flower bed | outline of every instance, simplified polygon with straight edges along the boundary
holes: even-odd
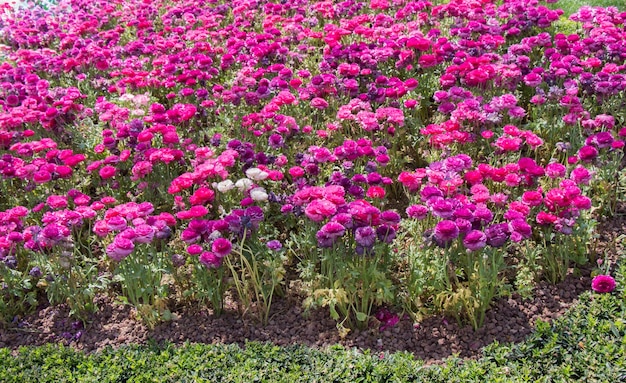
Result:
[[[327,307],[341,334],[369,324],[376,311],[379,321],[392,326],[395,312],[405,311],[416,320],[440,312],[479,329],[494,298],[514,292],[530,297],[537,281],[561,282],[572,266],[597,260],[589,248],[597,217],[613,215],[624,194],[622,165],[626,44],[625,15],[616,8],[582,8],[567,21],[538,1],[452,1],[445,3],[374,0],[370,2],[237,2],[62,1],[51,9],[3,10],[0,27],[2,52],[0,104],[0,279],[0,313],[6,323],[36,308],[42,298],[53,304],[68,304],[71,315],[82,320],[95,310],[94,296],[104,293],[132,306],[150,326],[171,317],[171,308],[182,305],[209,307],[218,316],[228,295],[236,302],[241,316],[267,323],[275,296],[301,295],[303,308]],[[611,284],[610,276],[594,284],[605,291]]]

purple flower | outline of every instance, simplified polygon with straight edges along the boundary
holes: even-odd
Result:
[[[389,225],[396,225],[400,223],[401,219],[400,215],[395,211],[393,210],[386,210],[388,211],[383,211],[381,214],[381,221]]]
[[[376,240],[376,233],[374,229],[370,226],[363,226],[365,227],[360,227],[356,229],[355,234],[356,243],[365,248],[369,248],[373,246]]]
[[[614,278],[609,275],[598,275],[592,279],[592,288],[595,292],[600,293],[610,293],[615,289],[616,285]]]
[[[396,231],[392,226],[382,225],[376,229],[376,231],[377,237],[379,241],[389,244],[395,239],[396,235]]]
[[[484,225],[492,221],[493,217],[493,213],[487,208],[478,206],[473,213],[473,215],[476,221],[480,222],[481,225]]]
[[[172,254],[171,259],[173,266],[177,268],[183,266],[186,262],[186,260],[184,256],[180,254],[176,253],[174,254]]]
[[[34,278],[40,278],[42,275],[42,273],[39,267],[34,267],[29,271],[29,275],[33,277]]]
[[[434,198],[438,197],[442,197],[444,196],[443,192],[439,189],[435,187],[431,186],[425,186],[420,193],[420,194],[422,201],[427,202]]]
[[[478,230],[472,230],[467,234],[463,240],[463,243],[466,248],[471,251],[475,251],[485,247],[486,246],[487,236],[482,231]]]
[[[388,328],[395,326],[399,321],[399,316],[386,309],[381,309],[375,316],[377,320],[381,323],[379,331],[384,331]]]
[[[268,242],[267,242],[266,246],[271,250],[274,251],[278,251],[282,249],[282,243],[278,240],[272,240]]]
[[[455,222],[448,220],[444,220],[437,223],[434,230],[434,236],[438,243],[442,244],[446,244],[457,238],[459,234],[459,229]]]
[[[493,247],[500,247],[504,245],[507,240],[509,236],[509,231],[507,223],[502,223],[496,224],[490,226],[486,228],[485,233],[487,237],[487,244]]]

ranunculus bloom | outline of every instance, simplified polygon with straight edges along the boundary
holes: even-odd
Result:
[[[428,212],[428,208],[426,206],[422,205],[410,205],[406,210],[407,215],[411,218],[419,219],[419,220],[423,219],[427,216]]]
[[[99,174],[102,179],[109,179],[115,176],[116,171],[115,167],[114,167],[110,165],[106,165],[100,169]]]
[[[376,240],[376,231],[370,226],[363,226],[365,227],[360,227],[355,230],[355,241],[360,245],[365,248],[369,248],[373,246]]]
[[[316,222],[320,222],[329,217],[333,215],[338,210],[335,204],[327,200],[323,199],[312,200],[305,209],[305,213],[308,218]]]
[[[487,239],[486,234],[479,230],[472,230],[467,234],[463,240],[463,243],[466,248],[471,251],[475,251],[485,247]]]
[[[149,225],[145,224],[143,224],[135,227],[135,235],[134,241],[137,243],[150,243],[154,237],[155,231],[153,227]]]
[[[449,242],[455,239],[459,234],[459,229],[454,221],[448,220],[444,220],[439,222],[438,222],[434,230],[434,235],[436,240],[440,242],[445,243]]]
[[[211,250],[219,257],[221,258],[226,256],[230,253],[232,249],[232,245],[230,241],[228,239],[224,238],[217,238],[212,244]]]
[[[385,195],[385,189],[379,186],[373,186],[369,187],[366,193],[367,197],[374,199],[379,199],[384,197]]]
[[[106,252],[109,257],[117,261],[120,261],[130,254],[134,249],[134,245],[132,241],[123,237],[117,236],[114,240],[114,242],[107,246]]]
[[[600,293],[610,293],[615,289],[616,285],[614,278],[609,275],[597,275],[592,281],[592,288],[595,292]]]
[[[506,242],[508,238],[510,233],[509,231],[508,224],[504,223],[496,224],[490,226],[486,228],[485,233],[487,237],[487,244],[493,247],[498,247],[502,246]]]
[[[221,265],[222,261],[222,258],[211,252],[205,251],[200,255],[199,260],[200,262],[208,268],[217,268]]]

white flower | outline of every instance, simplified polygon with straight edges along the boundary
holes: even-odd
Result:
[[[254,182],[250,179],[246,178],[241,178],[243,179],[239,179],[235,184],[235,187],[237,187],[241,193],[248,191],[252,186]]]
[[[246,171],[246,176],[250,179],[256,181],[261,181],[266,179],[269,175],[268,173],[258,168],[251,168]]]
[[[222,237],[222,235],[219,231],[215,230],[214,232],[213,230],[209,236],[209,240],[211,241],[216,239]]]
[[[219,192],[224,193],[225,193],[231,190],[235,187],[235,185],[231,180],[227,179],[216,184],[216,188]]]
[[[257,202],[267,201],[268,197],[268,195],[265,189],[261,187],[257,187],[251,190],[250,191],[250,198]]]

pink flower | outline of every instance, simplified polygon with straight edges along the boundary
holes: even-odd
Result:
[[[614,278],[609,275],[597,275],[592,281],[592,288],[595,292],[600,293],[610,293],[615,289],[616,285]]]
[[[538,191],[527,191],[523,193],[522,198],[522,202],[530,206],[538,206],[542,204],[543,198],[542,193]]]
[[[367,197],[374,199],[379,199],[384,198],[385,194],[385,189],[379,186],[373,186],[369,187],[366,193]]]
[[[324,109],[328,107],[328,102],[321,98],[317,97],[316,97],[311,100],[311,106],[312,106],[317,109]]]
[[[33,179],[35,183],[40,184],[46,183],[52,179],[50,172],[43,170],[42,170],[35,172],[33,175]]]
[[[305,209],[305,213],[308,218],[316,222],[320,222],[336,213],[337,209],[335,204],[325,199],[319,199],[311,201]]]
[[[596,148],[592,146],[587,145],[580,148],[578,155],[581,161],[585,162],[589,162],[594,160],[598,155],[599,153],[597,149]]]
[[[114,240],[114,242],[107,247],[106,252],[109,257],[116,261],[120,261],[130,254],[134,249],[134,245],[132,241],[128,239],[124,238],[118,235]]]
[[[538,213],[536,218],[536,222],[541,225],[549,225],[555,223],[558,219],[559,218],[549,213],[542,211]]]
[[[177,219],[184,219],[199,218],[205,215],[209,212],[207,208],[201,205],[197,205],[190,208],[190,209],[186,211],[182,211],[176,214]]]
[[[115,176],[116,170],[116,168],[110,165],[105,165],[107,166],[103,166],[99,171],[99,174],[102,179],[109,179]]]
[[[587,169],[581,166],[577,166],[571,173],[570,175],[570,179],[571,179],[578,184],[581,184],[588,185],[588,184],[592,178],[592,176],[591,172]]]
[[[127,222],[126,221],[123,217],[119,216],[113,216],[106,221],[108,230],[113,231],[120,231],[124,230],[127,226]]]
[[[203,251],[203,249],[201,245],[197,244],[193,244],[187,247],[187,252],[191,255],[198,255],[202,253]]]
[[[546,166],[545,171],[546,171],[546,175],[551,178],[555,178],[564,177],[566,173],[566,167],[563,165],[559,163],[551,163]]]
[[[137,243],[150,243],[152,240],[154,236],[155,232],[154,228],[151,226],[146,224],[142,224],[135,227],[135,236],[134,241]]]
[[[68,205],[67,198],[64,196],[54,195],[52,195],[47,198],[46,202],[49,207],[53,209],[63,209],[67,207]]]

